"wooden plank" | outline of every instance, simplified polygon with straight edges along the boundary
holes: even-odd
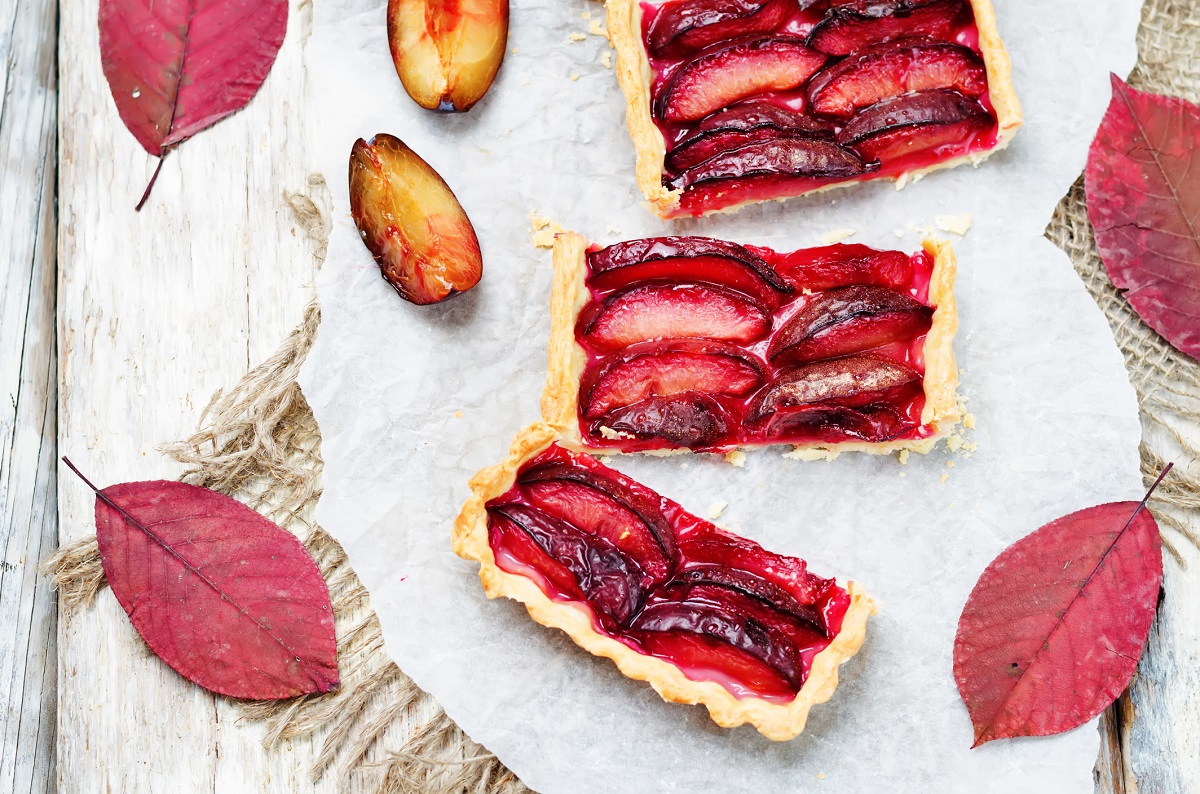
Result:
[[[56,373],[54,331],[55,244],[54,177],[56,126],[56,3],[46,0],[17,0],[0,6],[0,159],[4,163],[0,189],[0,791],[27,793],[52,791],[55,784],[56,603],[48,583],[37,576],[36,565],[57,543],[54,466],[56,443]]]
[[[63,3],[60,31],[60,87],[64,112],[60,127],[58,324],[60,449],[98,483],[177,476],[180,470],[155,451],[157,446],[190,434],[213,391],[235,382],[252,365],[270,353],[301,319],[313,273],[311,244],[295,228],[282,196],[285,191],[304,191],[311,166],[301,47],[311,28],[311,4],[292,3],[286,42],[260,94],[246,110],[205,131],[170,155],[144,211],[132,211],[155,165],[119,121],[98,61],[97,0]],[[314,754],[311,740],[296,741],[269,752],[260,747],[258,727],[239,721],[236,708],[181,679],[147,651],[107,589],[93,608],[62,615],[59,634],[58,770],[61,791],[334,791],[340,780],[314,787],[307,772]],[[66,543],[93,532],[91,494],[67,472],[59,487],[60,540]]]

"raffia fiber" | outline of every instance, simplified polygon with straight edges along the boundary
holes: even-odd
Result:
[[[310,549],[329,585],[337,621],[341,686],[335,693],[283,702],[242,703],[244,716],[265,722],[268,748],[285,738],[313,734],[323,738],[312,772],[315,777],[364,775],[382,792],[512,794],[529,790],[491,754],[464,734],[428,694],[421,691],[387,656],[378,619],[342,548],[311,519],[321,489],[320,433],[295,379],[314,339],[320,316],[315,303],[279,351],[227,392],[217,392],[201,417],[200,430],[190,438],[165,448],[163,452],[190,467],[182,479],[232,495],[296,534]],[[1082,184],[1078,181],[1058,207],[1045,234],[1069,255],[1089,291],[1107,317],[1139,398],[1144,425],[1161,433],[1177,467],[1159,487],[1151,504],[1158,518],[1173,534],[1164,533],[1164,545],[1180,564],[1184,562],[1176,544],[1182,539],[1200,545],[1187,522],[1187,513],[1200,510],[1200,451],[1193,441],[1200,418],[1200,365],[1176,352],[1140,320],[1112,284],[1099,259],[1087,217]],[[1183,0],[1148,0],[1138,38],[1140,57],[1130,84],[1144,89],[1200,101],[1200,9]],[[93,537],[58,552],[42,568],[56,581],[64,606],[85,607],[105,584]],[[312,196],[324,196],[324,181],[315,176],[308,193],[284,195],[298,222],[312,236],[318,262],[324,259],[330,216]],[[1166,463],[1149,445],[1141,445],[1143,476],[1155,477]],[[1125,696],[1107,716],[1108,730],[1120,733],[1120,708],[1130,706]],[[1113,790],[1125,790],[1119,772],[1110,777]],[[384,746],[399,735],[399,746]]]

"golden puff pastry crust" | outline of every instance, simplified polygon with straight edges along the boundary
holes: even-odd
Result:
[[[662,183],[666,146],[662,135],[651,116],[651,69],[641,33],[642,12],[640,0],[606,0],[607,27],[616,53],[616,71],[618,82],[626,99],[626,121],[636,152],[636,179],[653,213],[665,219],[678,218],[680,190],[668,190]],[[868,177],[822,186],[798,195],[806,195],[850,186],[862,181],[881,179],[896,181],[899,188],[932,172],[968,163],[976,165],[1007,146],[1023,122],[1023,116],[1013,83],[1011,60],[1000,37],[994,9],[990,0],[968,0],[975,17],[980,52],[987,72],[989,97],[996,115],[998,127],[996,144],[988,150],[941,161],[929,166],[895,175]],[[710,212],[732,212],[758,200],[752,200]]]
[[[961,414],[957,395],[958,371],[953,350],[953,340],[958,328],[958,316],[953,290],[958,266],[952,245],[946,240],[927,238],[922,246],[935,260],[929,288],[929,304],[936,308],[924,346],[925,372],[923,381],[925,398],[921,421],[934,431],[926,438],[873,443],[866,442],[816,443],[794,445],[789,457],[804,459],[829,459],[843,452],[882,454],[904,451],[926,454],[960,422]],[[579,234],[567,231],[557,236],[553,249],[553,279],[551,299],[551,328],[548,349],[548,374],[541,401],[542,419],[560,433],[562,443],[572,449],[608,454],[622,454],[620,449],[587,447],[579,430],[578,399],[581,378],[586,364],[586,354],[575,338],[576,319],[591,295],[585,285],[587,240]],[[650,455],[681,454],[689,452],[686,448],[641,452]],[[754,449],[774,445],[742,445],[743,450]]]
[[[471,495],[455,521],[452,538],[454,551],[462,558],[480,562],[480,578],[488,598],[508,597],[523,604],[534,621],[546,627],[562,630],[578,645],[592,654],[612,660],[626,677],[647,682],[668,702],[705,705],[716,724],[729,728],[749,723],[770,740],[785,741],[794,738],[804,730],[810,708],[829,699],[838,684],[838,667],[858,652],[865,638],[867,618],[875,612],[874,602],[855,581],[845,586],[852,599],[839,632],[830,644],[814,657],[807,679],[792,702],[776,703],[757,698],[737,698],[719,683],[689,680],[677,666],[656,657],[638,653],[630,647],[595,630],[590,615],[582,606],[551,600],[534,582],[523,576],[507,573],[497,566],[488,538],[486,502],[510,490],[521,466],[560,438],[555,428],[543,423],[536,423],[520,431],[512,443],[507,460],[479,471],[470,481]]]

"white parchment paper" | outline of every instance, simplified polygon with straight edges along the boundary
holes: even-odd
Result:
[[[831,462],[788,462],[774,449],[751,454],[741,470],[709,456],[615,459],[615,466],[701,515],[718,499],[730,502],[721,523],[777,551],[807,558],[814,572],[862,581],[881,603],[862,652],[845,667],[834,700],[815,709],[805,734],[790,743],[771,743],[749,728],[719,730],[702,709],[663,703],[651,689],[533,622],[514,602],[487,602],[472,565],[452,555],[448,534],[473,472],[502,458],[516,430],[537,417],[548,330],[549,253],[530,246],[528,212],[538,210],[601,243],[668,232],[640,204],[620,93],[606,61],[607,40],[586,33],[603,9],[589,0],[513,0],[509,53],[492,92],[468,114],[440,115],[421,110],[405,96],[387,52],[384,0],[320,0],[309,54],[324,170],[334,197],[334,232],[318,285],[324,320],[301,382],[322,429],[326,484],[317,519],[344,544],[379,613],[390,654],[470,735],[493,751],[532,787],[544,792],[783,791],[1090,792],[1098,741],[1094,724],[1055,738],[996,742],[971,751],[972,729],[951,677],[952,638],[962,603],[983,568],[1002,548],[1050,519],[1090,504],[1139,497],[1137,404],[1108,328],[1063,254],[1041,237],[1053,208],[1079,171],[1109,95],[1108,72],[1131,68],[1139,4],[1130,0],[995,0],[1027,122],[1009,149],[980,167],[938,173],[899,192],[890,184],[877,184],[670,226],[676,233],[702,233],[784,249],[813,245],[831,229],[857,229],[854,241],[912,251],[920,240],[905,224],[933,224],[937,216],[971,214],[974,225],[958,247],[961,391],[977,421],[972,457],[939,452],[909,460],[848,455]],[[485,256],[484,281],[471,292],[442,306],[411,307],[386,285],[349,219],[346,173],[351,144],[380,131],[399,135],[446,178],[473,220]]]

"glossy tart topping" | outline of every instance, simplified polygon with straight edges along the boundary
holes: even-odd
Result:
[[[592,617],[593,629],[637,651],[670,662],[692,680],[718,682],[735,696],[786,702],[793,699],[805,682],[813,658],[837,636],[851,598],[835,581],[811,575],[802,559],[775,554],[683,511],[678,505],[586,456],[552,445],[522,466],[510,491],[486,503],[490,547],[501,570],[531,578],[551,600],[580,604]]]
[[[662,185],[681,192],[679,214],[697,214],[750,201],[796,195],[833,183],[883,176],[894,176],[995,147],[998,132],[972,8],[966,0],[668,0],[660,5],[642,3],[643,42],[651,65],[651,110],[667,144]]]
[[[575,338],[587,355],[578,393],[579,429],[586,446],[631,451],[683,447],[721,452],[744,444],[870,442],[921,439],[934,432],[922,423],[925,337],[932,325],[935,307],[928,303],[933,260],[924,250],[912,255],[843,244],[783,253],[700,237],[663,237],[623,242],[587,253],[589,299],[578,315]]]

